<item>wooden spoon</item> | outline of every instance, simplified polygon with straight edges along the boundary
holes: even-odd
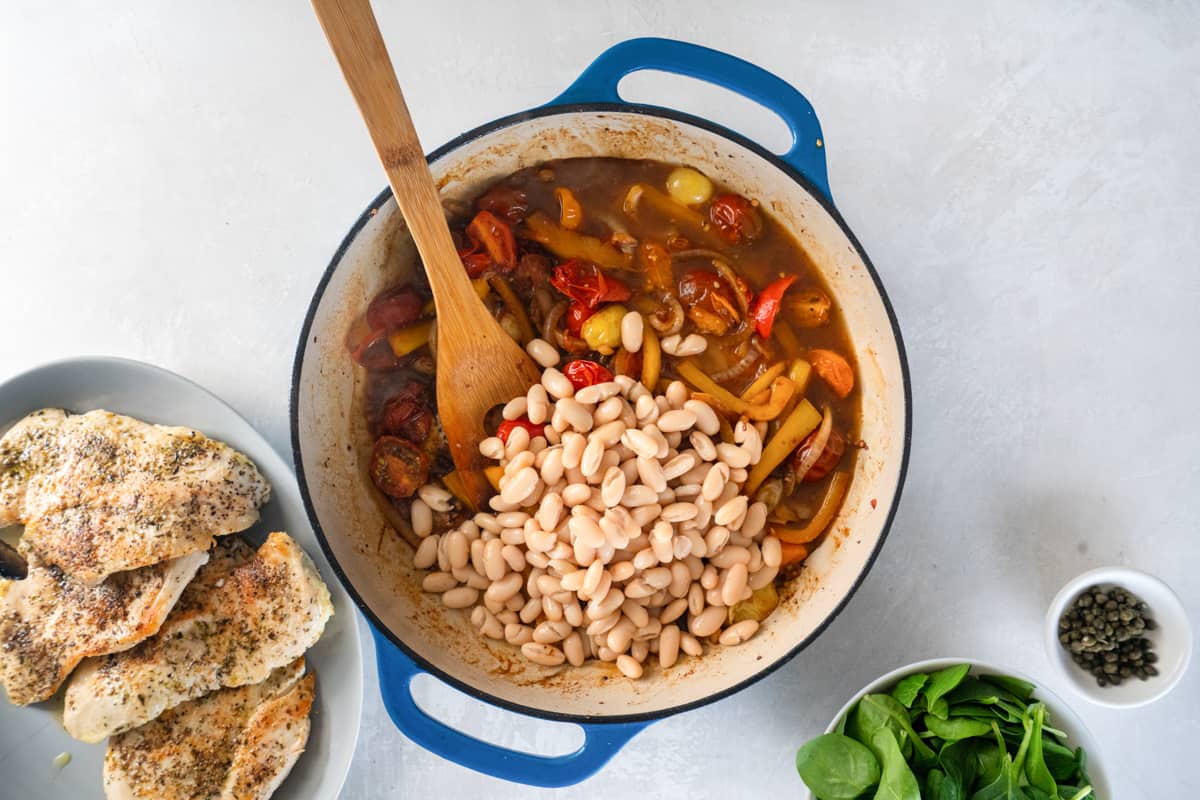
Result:
[[[370,5],[369,0],[312,0],[317,16],[364,119],[399,206],[423,262],[433,292],[437,317],[436,333],[437,357],[436,388],[439,415],[455,464],[476,504],[489,492],[477,446],[485,436],[484,417],[489,410],[527,392],[532,384],[540,381],[540,369],[494,319],[477,296],[454,246],[438,193]]]

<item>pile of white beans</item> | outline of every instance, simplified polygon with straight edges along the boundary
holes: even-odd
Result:
[[[743,420],[733,428],[733,441],[722,441],[717,413],[676,380],[658,397],[627,376],[577,390],[557,367],[559,354],[547,341],[535,340],[527,348],[544,368],[541,382],[504,406],[504,417],[546,424],[545,435],[532,438],[524,427],[513,428],[506,443],[493,436],[480,443],[480,453],[504,466],[499,493],[489,501],[494,513],[482,512],[445,533],[432,532],[432,512],[452,509],[452,496],[438,485],[423,486],[412,508],[412,528],[422,540],[413,560],[416,567],[427,570],[422,589],[439,594],[447,608],[471,609],[471,621],[483,636],[517,645],[525,658],[541,666],[582,665],[589,657],[614,663],[628,678],[640,678],[652,653],[665,670],[681,655],[702,656],[706,641],[725,646],[738,645],[756,634],[760,623],[750,619],[728,625],[728,609],[776,579],[782,556],[780,542],[766,531],[767,507],[740,493],[748,470],[761,456],[763,431]]]

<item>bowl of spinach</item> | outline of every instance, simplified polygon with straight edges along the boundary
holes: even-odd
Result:
[[[796,754],[796,767],[813,800],[1108,800],[1111,796],[1097,757],[1096,743],[1077,716],[1060,699],[1013,670],[964,659],[937,659],[920,662],[888,673],[862,690],[843,707],[825,733],[804,744]]]

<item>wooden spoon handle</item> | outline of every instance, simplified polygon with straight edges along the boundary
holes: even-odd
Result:
[[[312,0],[313,7],[366,124],[396,199],[418,249],[433,289],[440,316],[442,303],[454,307],[469,302],[478,302],[457,254],[431,173],[370,4],[369,0]]]

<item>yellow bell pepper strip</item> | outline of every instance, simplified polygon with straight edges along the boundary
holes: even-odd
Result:
[[[643,357],[641,383],[649,390],[655,391],[659,378],[661,367],[661,349],[659,339],[653,328],[648,323],[643,325],[643,336],[642,353]]]
[[[482,300],[486,299],[491,290],[488,279],[484,278],[478,278],[471,281],[473,287],[478,297]],[[422,316],[434,316],[436,312],[435,302],[431,299],[422,307]]]
[[[388,335],[388,342],[394,355],[398,358],[408,355],[428,343],[434,322],[433,320],[424,320],[396,331]]]
[[[809,554],[809,550],[807,546],[781,542],[782,556],[781,567],[787,567],[801,562],[807,558]]]
[[[791,326],[784,320],[776,320],[773,330],[774,337],[778,341],[786,356],[791,359],[801,358],[803,354],[804,349]]]
[[[572,191],[565,187],[557,187],[554,193],[559,203],[560,213],[560,224],[562,228],[572,231],[576,230],[582,222],[583,214],[582,207]]]
[[[744,415],[754,421],[769,420],[778,417],[795,394],[794,384],[786,377],[778,376],[772,382],[768,401],[760,404],[750,403],[731,393],[706,374],[693,361],[685,360],[680,362],[675,366],[681,376],[704,396],[704,400],[721,412],[737,416]]]
[[[752,496],[757,489],[770,474],[822,421],[822,414],[805,398],[797,406],[783,421],[775,435],[770,438],[764,447],[759,462],[752,467],[743,489],[744,494]]]
[[[566,259],[577,258],[606,268],[631,271],[634,269],[633,256],[619,251],[597,238],[578,233],[559,226],[540,212],[535,212],[526,219],[524,227],[520,232],[523,237],[539,242],[559,258]]]
[[[636,218],[639,204],[646,202],[673,221],[683,223],[699,231],[705,231],[706,219],[704,215],[676,201],[666,193],[644,183],[636,183],[629,188],[623,203],[623,211],[632,218]]]
[[[754,591],[749,599],[737,603],[729,608],[727,615],[728,623],[732,625],[745,620],[750,619],[760,622],[767,618],[778,605],[779,601],[778,593],[773,582]]]
[[[750,315],[754,321],[756,333],[764,339],[770,338],[776,317],[781,307],[783,295],[790,286],[797,279],[797,275],[789,275],[780,278],[767,285],[756,297],[750,311]]]
[[[769,389],[774,380],[782,374],[784,370],[788,366],[787,362],[782,361],[775,364],[770,367],[753,381],[742,394],[741,398],[749,403],[752,398]]]
[[[646,278],[648,286],[652,289],[660,291],[672,291],[675,287],[675,282],[670,251],[663,245],[653,241],[646,240],[641,242],[636,251],[638,264]]]
[[[535,336],[531,323],[522,304],[504,277],[499,275],[492,275],[486,280],[504,302],[506,307],[516,322],[520,342],[523,346],[529,343]]]
[[[798,393],[803,395],[806,391],[808,383],[811,376],[812,368],[808,362],[802,359],[795,359],[791,363],[788,369],[788,377],[796,384]]]
[[[849,472],[836,472],[831,478],[829,487],[819,508],[810,521],[802,528],[794,528],[772,527],[770,532],[784,543],[796,545],[805,545],[817,539],[829,526],[840,509],[850,482]]]
[[[496,492],[500,492],[500,480],[504,473],[504,467],[497,465],[485,467],[483,471],[488,481]]]

